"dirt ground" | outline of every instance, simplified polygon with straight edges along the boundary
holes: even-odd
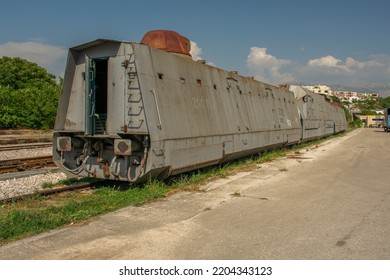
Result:
[[[50,130],[38,130],[24,129],[21,129],[17,130],[0,130],[0,145],[15,144],[31,143],[42,142],[51,142],[52,140],[52,131]]]

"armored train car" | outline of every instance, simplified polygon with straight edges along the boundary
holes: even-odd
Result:
[[[190,54],[190,41],[176,32],[159,30],[147,33],[140,43],[115,41],[100,39],[69,49],[62,93],[58,110],[53,138],[53,158],[57,165],[70,176],[90,176],[107,179],[135,182],[151,176],[163,178],[175,174],[228,161],[269,149],[289,145],[339,132],[346,129],[344,111],[333,106],[324,97],[295,86],[290,90],[265,83],[192,60]]]

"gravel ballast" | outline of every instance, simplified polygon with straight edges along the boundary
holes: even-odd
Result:
[[[0,200],[22,195],[29,194],[33,193],[37,191],[43,190],[42,185],[45,183],[55,183],[61,180],[66,179],[66,175],[61,172],[54,172],[56,173],[51,173],[39,175],[35,175],[27,177],[2,181],[0,181]]]
[[[23,158],[50,155],[52,154],[52,147],[46,147],[46,148],[26,149],[15,150],[7,151],[0,151],[0,160],[5,160]]]
[[[29,177],[18,178],[0,181],[0,200],[10,198],[21,195],[30,194],[42,190],[42,185],[46,183],[55,183],[61,180],[66,179],[66,175],[61,172],[53,172],[44,174],[28,176]],[[25,149],[6,151],[0,151],[0,160],[14,159],[32,157],[43,156],[52,154],[52,147],[45,147],[47,148]]]

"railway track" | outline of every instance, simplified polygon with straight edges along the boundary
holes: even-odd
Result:
[[[26,199],[38,196],[47,196],[69,191],[73,191],[91,188],[94,187],[94,183],[75,183],[73,184],[68,186],[60,187],[49,189],[42,190],[31,193],[28,193],[20,195],[0,199],[0,204],[4,203],[13,202],[24,199]]]
[[[6,145],[0,146],[0,152],[3,151],[8,151],[26,149],[34,149],[41,148],[52,147],[52,143],[33,143],[31,144],[24,144],[10,145]]]
[[[5,160],[1,160],[0,163],[0,174],[12,172],[25,171],[27,170],[40,168],[47,167],[54,167],[55,165],[54,163],[51,155],[47,155],[49,156],[44,156],[34,157],[15,159]]]

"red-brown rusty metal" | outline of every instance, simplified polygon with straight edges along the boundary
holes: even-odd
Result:
[[[142,39],[141,43],[149,46],[155,48],[163,50],[169,52],[180,54],[191,57],[190,50],[190,42],[187,38],[182,36],[178,33],[173,31],[165,30],[154,30],[146,33]]]

